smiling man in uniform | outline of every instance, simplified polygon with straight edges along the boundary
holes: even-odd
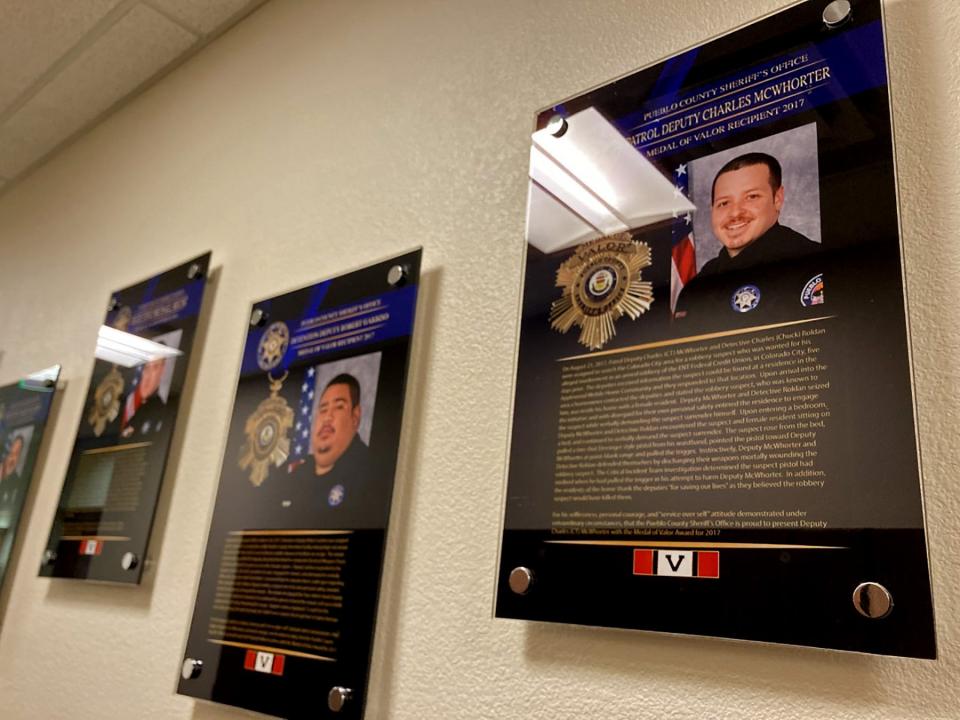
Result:
[[[787,277],[794,272],[783,272],[791,262],[819,250],[819,245],[794,230],[778,223],[785,198],[781,164],[772,156],[762,153],[748,153],[735,158],[724,165],[714,178],[711,199],[711,224],[714,234],[723,246],[716,258],[708,261],[684,288],[679,297],[675,315],[678,319],[688,316],[703,320],[708,314],[751,313],[751,323],[760,315],[768,315],[777,310],[786,310],[800,303],[790,301],[799,297],[803,281]],[[797,278],[802,278],[807,270],[798,268]]]

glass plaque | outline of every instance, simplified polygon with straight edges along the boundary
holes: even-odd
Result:
[[[60,370],[58,365],[28,376],[16,383],[0,387],[0,586],[2,586],[16,536],[18,527],[56,388]]]
[[[234,408],[179,687],[182,694],[282,717],[325,717],[336,708],[339,717],[360,718],[363,713],[386,534],[400,434],[410,342],[415,313],[421,255],[419,250],[253,305]]]
[[[879,0],[805,2],[540,112],[532,138],[524,290],[505,512],[495,613],[500,617],[704,635],[924,658],[936,655],[910,363],[883,25]]]
[[[98,335],[93,374],[82,413],[70,463],[40,571],[43,576],[138,584],[141,580],[149,537],[198,323],[210,261],[208,253],[113,294]]]

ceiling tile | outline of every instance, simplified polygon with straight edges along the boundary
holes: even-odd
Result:
[[[151,5],[168,13],[181,21],[189,27],[205,34],[211,33],[246,8],[260,4],[265,0],[149,0]]]
[[[75,45],[120,1],[117,0],[0,0],[0,77],[0,112],[6,109],[56,61]]]
[[[136,6],[0,127],[0,175],[14,177],[149,79],[193,45],[197,38],[156,11],[142,5]]]

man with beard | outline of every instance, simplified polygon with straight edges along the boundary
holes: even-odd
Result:
[[[708,261],[684,288],[678,299],[675,317],[699,324],[710,321],[724,325],[757,325],[790,317],[801,308],[800,294],[816,269],[806,258],[819,249],[819,245],[792,229],[778,224],[785,197],[780,163],[772,156],[762,153],[747,153],[727,162],[717,174],[713,183],[711,202],[711,223],[714,234],[723,246],[716,258]]]

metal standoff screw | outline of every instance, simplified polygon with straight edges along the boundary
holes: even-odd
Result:
[[[353,694],[351,689],[340,686],[335,686],[328,692],[328,708],[334,712],[340,712],[351,698]]]
[[[116,297],[112,297],[108,303],[107,312],[113,312],[119,308],[119,302]]]
[[[407,276],[407,272],[406,268],[400,265],[394,265],[389,269],[387,277],[387,282],[392,286],[402,285],[406,280]]]
[[[822,17],[823,21],[827,28],[832,29],[838,27],[847,21],[851,17],[852,11],[851,3],[847,0],[833,0],[823,10]]]
[[[884,586],[873,582],[865,582],[857,586],[853,593],[853,603],[857,611],[865,617],[872,619],[881,619],[890,614],[894,605],[892,595]]]
[[[515,594],[524,595],[528,593],[534,581],[534,575],[532,571],[525,567],[517,567],[512,570],[509,576],[509,587]]]
[[[546,126],[546,130],[553,136],[558,138],[563,136],[569,127],[566,119],[558,114],[556,114],[551,117]]]
[[[57,554],[55,550],[49,549],[44,552],[44,563],[48,565],[53,564],[57,558]]]
[[[250,321],[250,325],[256,327],[262,327],[266,324],[268,317],[266,312],[259,308],[254,308],[251,314]]]
[[[121,565],[123,569],[129,571],[134,569],[138,566],[139,560],[136,554],[132,552],[126,552],[121,559]]]
[[[197,263],[192,263],[188,269],[187,274],[188,279],[195,279],[202,276],[202,270],[201,266]]]
[[[187,657],[183,662],[181,670],[181,675],[182,679],[187,680],[196,679],[201,674],[203,667],[203,661]]]

